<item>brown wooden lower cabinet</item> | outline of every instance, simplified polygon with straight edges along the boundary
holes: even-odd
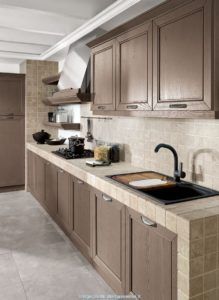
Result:
[[[71,190],[71,175],[61,169],[58,169],[57,182],[57,212],[56,217],[61,226],[68,232],[70,232],[70,230],[72,222],[72,211]]]
[[[92,198],[92,216],[93,222],[92,226],[93,230],[92,252],[93,258],[93,263],[95,267],[105,279],[112,288],[118,293],[124,294],[125,290],[125,206],[119,202],[98,191],[93,189],[91,194]]]
[[[28,171],[27,182],[27,187],[28,189],[38,201],[42,203],[44,202],[45,192],[45,161],[40,157],[31,151],[28,151],[27,154]]]
[[[140,295],[142,300],[177,300],[177,250],[176,235],[165,228],[152,222],[145,217],[112,198],[93,188],[86,183],[74,177],[50,163],[45,161],[41,158],[28,150],[28,187],[31,192],[37,199],[48,211],[52,217],[65,231],[79,249],[91,262],[96,269],[117,294],[129,294]]]
[[[177,298],[176,280],[177,266],[177,252],[176,235],[165,228],[156,224],[153,226],[148,219],[136,212],[130,209],[127,209],[126,222],[126,266],[127,270],[126,287],[126,293],[130,293],[141,296],[140,300],[176,300]]]
[[[73,193],[72,191],[73,201],[73,217],[72,224],[71,237],[73,241],[84,255],[88,258],[92,257],[91,256],[91,220],[90,197],[90,186],[84,182],[74,177],[72,180],[72,187]]]
[[[57,213],[57,208],[58,188],[58,168],[54,165],[48,162],[46,162],[45,169],[45,204],[50,215],[55,217]]]
[[[28,150],[27,153],[27,166],[28,164],[27,173],[27,187],[28,191],[29,191],[33,194],[34,194],[35,184],[35,154],[31,151]]]

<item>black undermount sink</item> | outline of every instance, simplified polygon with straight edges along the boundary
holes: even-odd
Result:
[[[181,202],[198,199],[212,196],[219,195],[219,192],[218,192],[214,190],[203,187],[193,184],[191,184],[183,181],[181,182],[175,184],[175,185],[167,187],[160,187],[156,189],[153,189],[145,191],[140,191],[145,194],[150,196],[159,201],[165,204],[170,204],[174,203]]]
[[[161,185],[156,187],[139,189],[121,181],[119,178],[122,176],[129,176],[134,173],[123,174],[119,174],[110,176],[106,176],[117,182],[121,184],[125,185],[141,194],[146,195],[157,201],[166,205],[176,203],[194,200],[219,195],[219,192],[212,189],[207,188],[191,183],[185,181],[181,181],[177,182],[172,178],[166,175],[158,173],[151,171],[147,171],[145,172],[138,172],[133,174],[146,174],[148,173],[157,175],[161,177],[165,180],[167,180],[172,184],[166,185]]]
[[[154,151],[157,153],[161,148],[168,149],[173,154],[174,164],[173,177],[171,178],[166,175],[158,173],[153,171],[149,171],[133,173],[108,176],[112,179],[123,184],[124,184],[132,189],[136,190],[140,193],[151,197],[155,200],[160,202],[166,205],[181,202],[199,199],[214,196],[219,195],[219,192],[214,190],[184,181],[181,181],[181,178],[185,178],[186,174],[183,170],[183,163],[179,164],[178,155],[175,149],[171,145],[160,143],[155,147]],[[147,187],[143,185],[141,188],[132,187],[134,186],[128,183],[138,180],[151,179],[157,179],[162,180],[166,182],[161,185]]]

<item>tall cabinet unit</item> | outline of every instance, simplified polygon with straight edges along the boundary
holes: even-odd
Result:
[[[8,191],[16,189],[23,189],[25,182],[25,75],[21,74],[0,73],[0,134],[1,138],[0,157],[1,172],[0,173],[0,190],[4,191]],[[13,148],[11,145],[13,140]]]
[[[175,110],[179,109],[188,110],[209,110],[212,108],[211,89],[212,80],[211,61],[212,56],[211,49],[211,32],[212,20],[211,16],[212,0],[195,0],[188,4],[180,7],[166,14],[159,17],[154,20],[153,35],[154,66],[153,81],[153,106],[155,110]]]

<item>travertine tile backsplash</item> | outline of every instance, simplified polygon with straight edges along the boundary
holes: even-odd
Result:
[[[125,154],[125,160],[132,163],[134,165],[172,175],[173,171],[173,157],[171,152],[165,149],[161,149],[158,153],[154,153],[155,146],[159,143],[167,143],[175,147],[179,155],[179,160],[183,162],[185,170],[187,174],[186,179],[212,188],[219,189],[219,120],[198,120],[143,118],[112,117],[112,120],[93,120],[93,134],[96,139],[100,139],[109,142],[115,142],[124,144]],[[81,107],[81,115],[90,115],[89,109],[88,105]],[[82,119],[82,135],[86,135],[87,128],[86,123],[86,119]]]
[[[51,95],[55,91],[56,87],[52,86],[48,86],[42,83],[42,78],[53,75],[58,73],[58,63],[51,61],[43,61],[27,60],[23,66],[24,71],[26,75],[25,101],[26,105],[26,141],[33,141],[32,134],[42,129],[44,129],[50,133],[55,137],[57,136],[57,128],[48,127],[44,125],[44,121],[48,119],[47,115],[49,111],[54,110],[54,108],[47,106],[43,104],[42,99],[46,97]]]

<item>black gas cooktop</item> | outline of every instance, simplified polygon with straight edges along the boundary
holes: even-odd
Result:
[[[60,148],[57,150],[51,152],[63,158],[68,159],[73,159],[86,158],[90,158],[94,156],[94,155],[93,151],[86,149],[81,153],[80,154],[74,153],[71,149],[67,148]]]

